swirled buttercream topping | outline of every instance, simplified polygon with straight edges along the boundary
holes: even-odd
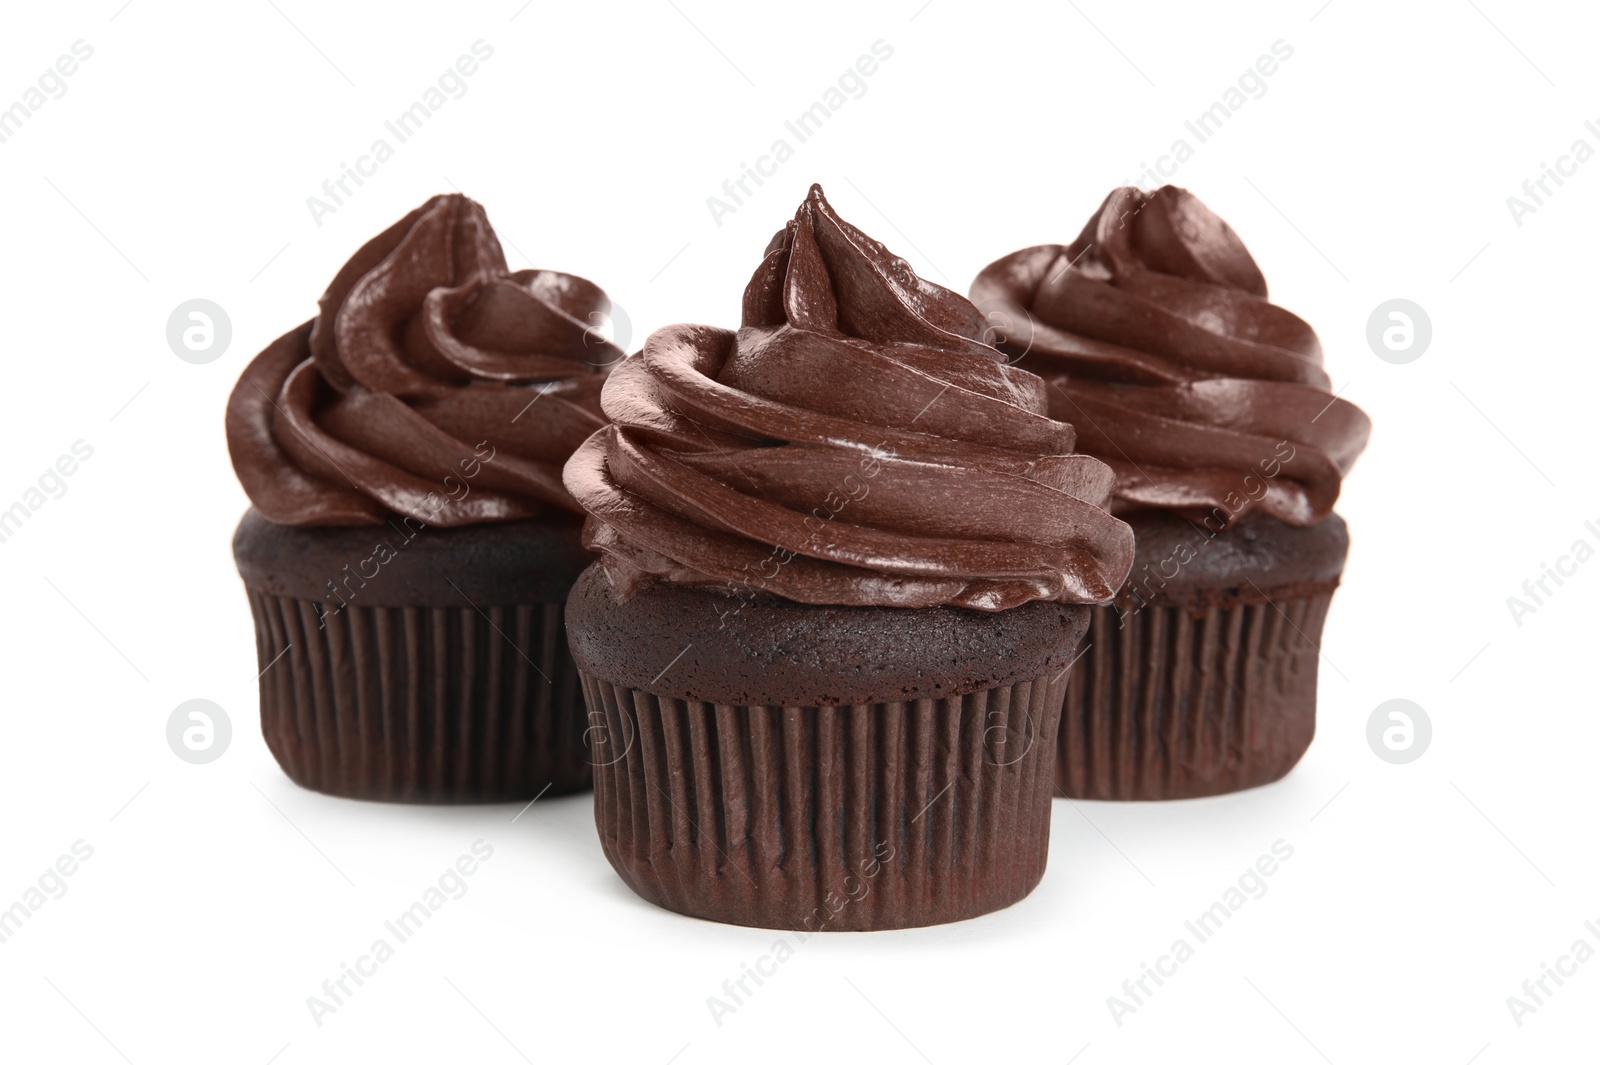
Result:
[[[805,603],[910,607],[953,605],[993,611],[1037,599],[1096,603],[1114,596],[1132,562],[1132,532],[1104,509],[1114,480],[1106,465],[1074,451],[1073,427],[1046,417],[1045,385],[981,340],[987,323],[967,299],[915,276],[905,262],[837,216],[815,186],[793,219],[773,240],[746,290],[739,331],[687,325],[662,328],[612,374],[601,399],[612,424],[589,439],[566,466],[566,484],[590,515],[587,536],[621,595],[646,579],[761,590]]]
[[[312,526],[374,524],[394,514],[445,527],[532,517],[550,509],[578,510],[561,481],[561,467],[579,444],[604,423],[598,399],[606,370],[624,356],[594,328],[611,304],[600,288],[579,277],[548,270],[510,271],[482,206],[459,194],[431,199],[360,249],[339,272],[319,302],[319,315],[269,344],[246,368],[229,401],[226,432],[235,469],[254,506],[275,523]]]
[[[1330,514],[1344,478],[1367,443],[1371,423],[1361,409],[1331,393],[1317,336],[1303,320],[1268,301],[1265,278],[1233,229],[1186,191],[1169,185],[1151,193],[1125,187],[1112,192],[1073,244],[1024,248],[986,267],[972,285],[972,297],[1004,335],[999,347],[1050,381],[1050,413],[1076,425],[1082,450],[1107,462],[1116,471],[1115,513],[1160,509],[1228,524],[1256,509],[1289,524],[1308,525]]]

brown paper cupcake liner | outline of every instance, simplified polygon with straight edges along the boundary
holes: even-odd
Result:
[[[1121,617],[1114,607],[1095,607],[1083,651],[1070,676],[1060,731],[1056,773],[1059,790],[1065,797],[1106,800],[1155,800],[1215,795],[1269,783],[1283,777],[1301,758],[1314,736],[1320,638],[1333,590],[1308,595],[1209,607],[1149,606]]]
[[[1040,880],[1046,865],[1056,731],[1067,671],[953,697],[833,706],[739,706],[665,697],[583,676],[589,707],[603,715],[609,756],[595,759],[596,819],[604,851],[619,874],[643,898],[678,913],[739,924],[804,932],[905,928],[967,919],[1005,907],[1025,897]]]
[[[386,801],[442,803],[516,801],[588,787],[591,771],[579,678],[566,642],[562,602],[450,608],[351,605],[321,617],[313,602],[248,589],[257,632],[262,729],[267,745],[287,775],[303,786],[332,795]]]

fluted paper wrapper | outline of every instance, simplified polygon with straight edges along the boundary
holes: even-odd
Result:
[[[1063,672],[954,697],[834,706],[734,706],[664,697],[585,675],[582,683],[592,714],[603,714],[609,757],[595,757],[596,819],[604,852],[623,879],[643,898],[676,912],[730,923],[805,932],[902,928],[963,920],[1005,907],[1025,897],[1040,880],[1046,865],[1056,733],[1067,675]]]
[[[334,795],[375,800],[436,803],[521,801],[588,787],[591,775],[579,678],[568,648],[561,601],[483,607],[349,606],[320,618],[312,602],[248,590],[257,633],[262,729],[267,745],[287,775],[305,787]]]
[[[1058,788],[1065,797],[1104,800],[1158,800],[1216,795],[1265,784],[1281,778],[1301,759],[1314,735],[1320,636],[1332,596],[1332,590],[1313,595],[1228,606],[1148,606],[1121,619],[1113,607],[1095,608],[1083,652],[1071,672],[1060,731],[1056,772]]]

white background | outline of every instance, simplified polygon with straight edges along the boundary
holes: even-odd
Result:
[[[79,38],[94,54],[0,151],[4,214],[0,506],[10,506],[79,438],[94,454],[0,551],[5,620],[0,906],[10,905],[79,838],[94,854],[0,951],[0,1058],[94,1062],[568,1061],[1039,1061],[1510,1062],[1593,1060],[1600,960],[1587,963],[1518,1027],[1505,1001],[1600,919],[1593,794],[1600,559],[1586,564],[1518,627],[1505,602],[1600,520],[1594,464],[1597,159],[1517,225],[1505,201],[1600,119],[1594,16],[1569,5],[1348,0],[1211,4],[732,3],[361,5],[102,1],[9,7],[0,39],[0,106],[9,105]],[[935,279],[963,291],[981,265],[1021,245],[1070,240],[1112,186],[1134,178],[1280,38],[1294,54],[1175,176],[1238,229],[1282,303],[1316,326],[1335,385],[1372,415],[1376,430],[1340,501],[1355,543],[1326,634],[1318,740],[1286,781],[1245,795],[1164,805],[1055,804],[1050,871],[1024,904],[957,927],[813,938],[720,1027],[706,1005],[776,934],[684,919],[633,898],[601,857],[587,794],[519,808],[411,809],[334,800],[298,789],[279,772],[258,735],[252,626],[228,543],[246,501],[231,472],[222,431],[225,397],[251,354],[300,320],[353,249],[431,194],[457,187],[485,203],[512,262],[585,274],[608,290],[632,320],[632,342],[673,321],[734,324],[745,279],[814,179],[841,212]],[[495,849],[469,887],[318,1028],[305,1002],[480,837]],[[415,138],[319,227],[305,203],[481,37],[494,54]],[[1106,1003],[1280,838],[1294,858],[1138,1011],[1115,1024]],[[705,204],[881,38],[894,53],[811,141],[718,227]],[[191,697],[217,701],[235,725],[231,749],[205,767],[174,758],[163,735],[170,711]],[[169,312],[195,296],[221,303],[233,321],[232,347],[208,366],[180,362],[164,339]],[[1431,347],[1408,366],[1379,361],[1364,338],[1372,308],[1395,296],[1419,302],[1434,323]],[[1397,696],[1425,707],[1435,736],[1419,761],[1390,766],[1367,747],[1367,716]]]

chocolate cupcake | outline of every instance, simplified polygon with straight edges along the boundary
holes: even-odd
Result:
[[[590,438],[566,465],[566,484],[591,516],[585,536],[602,558],[578,580],[567,609],[569,634],[591,712],[604,717],[608,754],[596,768],[596,819],[605,853],[622,878],[645,899],[681,913],[739,924],[810,931],[909,927],[972,918],[1024,898],[1045,870],[1055,732],[1068,672],[1091,604],[1111,598],[1132,563],[1131,532],[1104,509],[1114,480],[1105,464],[1073,452],[1073,427],[1047,418],[1044,382],[1010,365],[982,339],[986,322],[965,298],[916,277],[904,261],[838,217],[815,186],[792,222],[774,238],[745,292],[740,330],[684,325],[661,329],[607,381],[602,405],[613,423]]]
[[[410,802],[504,802],[587,787],[592,773],[584,738],[588,724],[564,629],[563,604],[573,582],[592,557],[582,546],[579,509],[562,484],[561,468],[574,449],[604,423],[598,402],[605,371],[624,354],[592,329],[610,303],[600,289],[582,278],[547,270],[510,271],[482,207],[462,195],[432,199],[360,249],[331,282],[315,318],[280,337],[248,364],[228,402],[227,435],[234,467],[252,503],[234,538],[234,552],[256,622],[263,735],[285,773],[304,786],[339,796]]]
[[[1050,382],[1050,413],[1077,426],[1081,449],[1107,462],[1117,474],[1113,511],[1132,524],[1137,544],[1134,568],[1113,604],[1095,609],[1083,657],[1072,673],[1059,739],[1058,782],[1066,796],[1099,799],[1161,799],[1212,795],[1274,782],[1295,766],[1314,736],[1320,631],[1349,548],[1345,523],[1332,512],[1342,481],[1366,443],[1371,423],[1357,407],[1331,394],[1316,334],[1303,320],[1268,301],[1263,275],[1234,231],[1185,190],[1169,186],[1149,194],[1129,187],[1113,191],[1073,244],[1027,247],[984,268],[972,286],[972,297],[1004,334],[1000,348]]]

